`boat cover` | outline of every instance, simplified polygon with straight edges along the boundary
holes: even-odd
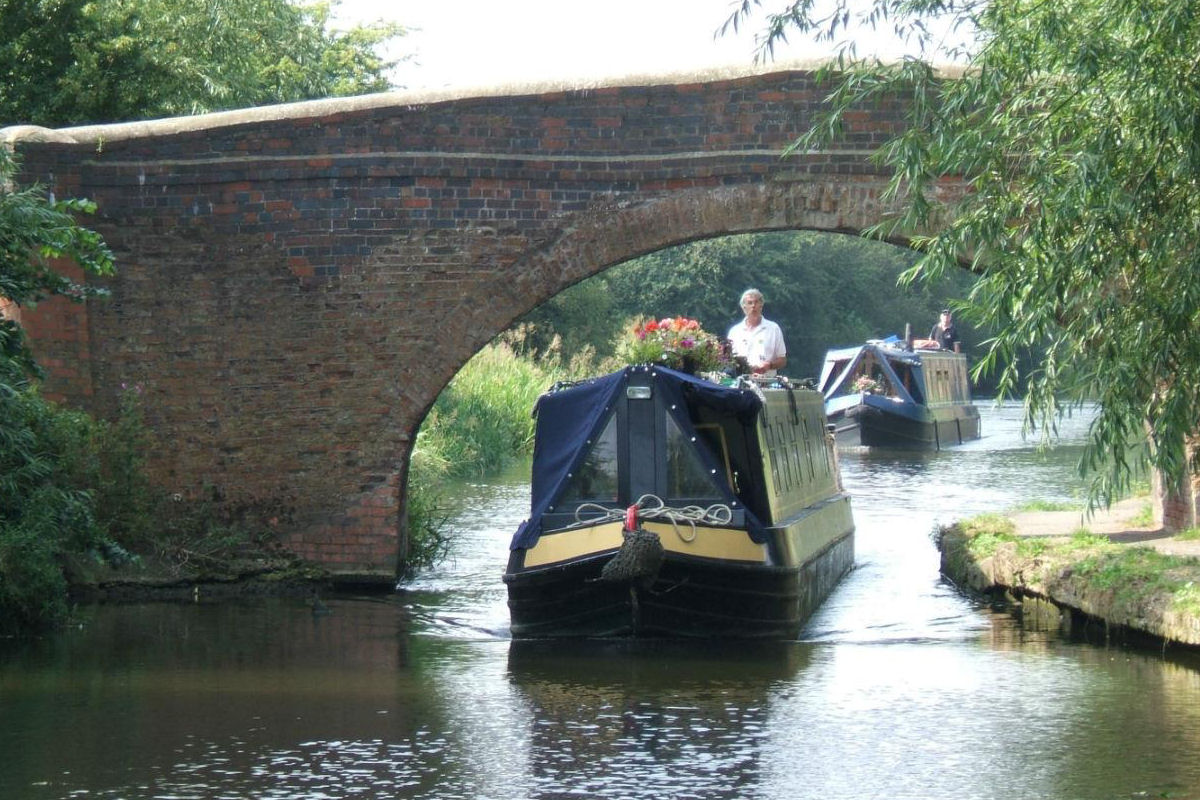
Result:
[[[906,364],[911,368],[919,384],[923,386],[921,352],[899,350],[900,339],[894,336],[884,340],[872,340],[865,345],[828,351],[819,381],[819,386],[827,402],[826,409],[827,413],[838,410],[837,406],[828,405],[834,398],[850,391],[847,382],[865,355],[871,353],[875,355],[874,364],[884,373],[897,396],[907,403],[919,404],[918,400],[912,396],[895,370],[894,362]],[[844,366],[834,375],[833,368],[838,362],[845,362]],[[860,393],[851,392],[856,398]]]
[[[687,410],[687,403],[698,404],[732,416],[743,426],[755,426],[762,404],[754,391],[726,387],[661,366],[638,365],[558,391],[542,395],[536,405],[537,427],[532,468],[530,517],[520,525],[510,545],[511,549],[531,547],[542,533],[542,517],[566,487],[570,475],[578,469],[588,452],[588,444],[599,436],[614,407],[614,402],[624,393],[630,374],[649,371],[654,375],[654,391],[659,393],[677,425],[687,439],[700,442]],[[696,449],[706,470],[716,476],[724,476],[724,469],[708,448],[701,446]],[[747,528],[755,542],[766,542],[765,527],[748,509],[744,509]],[[714,479],[714,486],[724,501],[734,507],[742,506],[724,477]]]

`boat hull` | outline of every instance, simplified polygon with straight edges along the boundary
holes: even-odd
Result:
[[[575,562],[506,575],[513,638],[607,637],[668,637],[795,638],[805,623],[854,563],[853,533],[849,531],[804,564],[787,567],[719,562],[668,553],[654,579],[646,581],[606,581],[601,578],[602,567],[614,556],[610,553]]]
[[[746,560],[748,536],[743,530],[701,531],[744,543],[704,546],[709,554],[719,549],[744,557],[740,559],[696,554],[705,537],[682,539],[668,526],[655,525],[664,546],[663,560],[653,575],[629,580],[605,580],[604,567],[617,556],[619,547],[583,554],[565,561],[529,567],[524,563],[537,561],[536,551],[513,551],[505,577],[513,638],[607,637],[709,637],[794,639],[813,612],[822,604],[854,562],[854,528],[848,496],[839,495],[805,510],[783,525],[769,529],[767,543],[755,546],[760,554],[758,562]],[[597,542],[597,528],[586,528],[549,535]]]
[[[863,446],[879,448],[937,450],[980,438],[981,428],[978,409],[973,405],[956,405],[933,409],[915,406],[889,408],[883,405],[870,405],[865,403],[829,415],[837,445],[845,447]]]

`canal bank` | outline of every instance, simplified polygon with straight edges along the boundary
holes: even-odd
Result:
[[[1200,536],[1170,536],[1152,521],[1146,498],[1131,498],[1089,516],[1080,511],[1033,511],[981,515],[939,528],[936,533],[942,575],[968,592],[1013,603],[1024,617],[1037,626],[1057,626],[1068,632],[1081,626],[1096,626],[1107,636],[1147,635],[1162,642],[1200,647]]]

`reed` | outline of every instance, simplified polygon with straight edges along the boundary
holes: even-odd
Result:
[[[439,396],[418,435],[417,448],[423,459],[437,465],[445,477],[477,476],[494,472],[513,459],[531,452],[534,423],[531,412],[538,397],[557,381],[583,377],[579,367],[587,367],[582,359],[566,364],[555,354],[535,360],[519,356],[508,342],[497,342],[487,346],[469,361]]]
[[[470,360],[441,393],[423,423],[415,442],[408,484],[408,509],[411,538],[407,566],[414,568],[434,563],[445,554],[447,545],[441,529],[446,517],[442,496],[446,480],[491,474],[515,459],[531,453],[535,422],[531,413],[538,396],[559,380],[575,380],[595,373],[594,355],[589,349],[566,362],[556,347],[536,360],[519,355],[511,342],[500,340],[485,347]]]

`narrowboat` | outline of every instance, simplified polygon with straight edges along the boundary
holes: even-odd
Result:
[[[796,638],[804,623],[854,563],[854,528],[849,497],[843,490],[820,394],[778,378],[768,383],[743,377],[729,387],[659,365],[633,365],[614,373],[550,391],[537,400],[530,515],[513,535],[505,576],[514,639],[566,637],[723,637]]]
[[[862,346],[830,350],[826,355],[819,383],[829,421],[834,427],[836,440],[839,445],[908,449],[938,449],[980,438],[980,414],[972,402],[965,355],[959,352],[939,349],[931,340],[918,340],[917,346],[893,337],[885,340],[871,340]]]

